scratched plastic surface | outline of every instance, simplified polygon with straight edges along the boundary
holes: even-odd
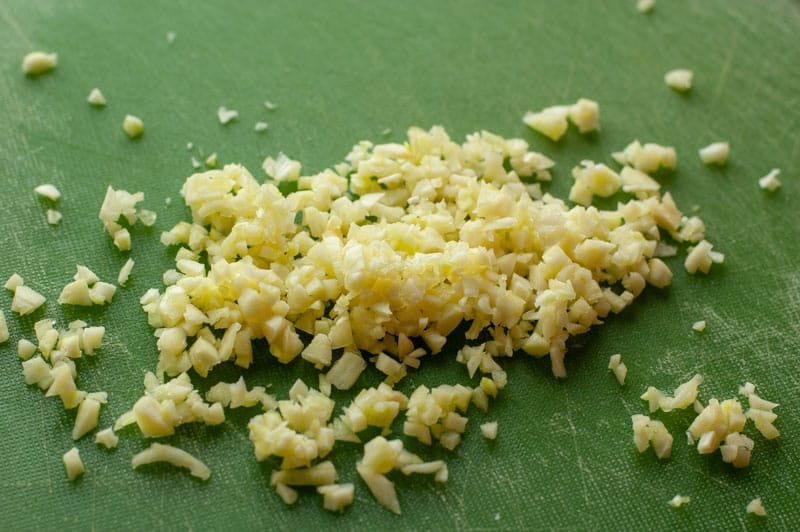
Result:
[[[0,528],[10,529],[367,529],[784,529],[799,522],[800,436],[800,282],[797,196],[800,192],[800,8],[796,1],[661,1],[648,16],[636,12],[634,1],[510,2],[149,2],[74,2],[7,0],[0,5],[0,279],[16,271],[49,299],[44,309],[23,320],[10,313],[10,293],[0,293],[12,337],[0,350]],[[567,358],[568,380],[555,381],[545,361],[521,355],[504,362],[511,382],[487,414],[472,413],[464,443],[453,453],[409,445],[426,458],[448,457],[451,481],[444,487],[424,479],[396,478],[403,515],[394,516],[377,504],[353,470],[359,449],[345,444],[333,454],[343,480],[356,482],[356,503],[341,516],[323,511],[319,495],[302,489],[299,504],[285,508],[269,485],[270,465],[255,462],[245,425],[252,412],[233,412],[221,428],[183,427],[169,441],[198,455],[213,471],[207,484],[166,465],[131,471],[130,456],[148,444],[135,430],[123,431],[117,450],[100,450],[89,436],[77,442],[88,471],[77,483],[67,483],[60,455],[69,448],[73,414],[23,381],[15,349],[18,338],[33,338],[32,322],[47,315],[63,324],[77,318],[108,327],[106,341],[98,357],[78,360],[80,387],[110,393],[100,424],[108,427],[141,394],[143,372],[155,367],[155,341],[138,304],[139,295],[159,282],[172,260],[157,235],[188,215],[178,193],[193,156],[217,151],[221,162],[241,162],[259,176],[261,159],[282,151],[303,162],[307,173],[336,164],[358,140],[400,141],[408,126],[443,124],[455,139],[480,129],[523,138],[558,162],[550,191],[563,197],[571,184],[569,169],[584,158],[611,163],[610,155],[635,138],[677,147],[679,168],[661,181],[687,213],[697,206],[711,240],[727,259],[708,276],[688,276],[676,257],[674,286],[662,291],[649,288],[632,307],[576,342]],[[647,412],[639,396],[648,384],[670,390],[697,371],[705,376],[700,399],[733,397],[742,381],[751,380],[765,397],[778,402],[780,438],[769,443],[749,429],[756,442],[751,468],[740,472],[687,446],[683,434],[691,412],[659,416],[676,437],[672,459],[660,463],[651,452],[637,455],[631,440],[629,415]],[[59,308],[54,299],[80,262],[112,281],[127,257],[114,248],[96,216],[106,185],[145,192],[144,206],[159,212],[157,226],[133,231],[134,273],[110,306],[86,311]],[[584,96],[600,101],[603,131],[587,138],[572,131],[557,145],[527,129],[520,120],[525,111]],[[284,395],[295,378],[315,375],[301,364],[280,365],[262,352],[247,381]],[[399,386],[470,381],[451,348]],[[33,48],[59,52],[58,69],[32,80],[20,73],[20,58]],[[50,181],[62,190],[60,226],[45,223],[46,204],[33,195],[33,186]],[[718,139],[732,143],[730,165],[721,169],[704,167],[695,151]],[[695,87],[686,96],[665,87],[663,73],[679,66],[695,70]],[[618,351],[629,368],[628,384],[621,388],[606,369],[609,356]],[[782,169],[783,188],[772,195],[759,190],[755,181],[775,166]],[[144,118],[145,134],[135,142],[124,136],[120,123],[127,112]],[[489,443],[480,436],[479,423],[499,420],[499,440]],[[84,98],[97,85],[110,102],[105,109],[90,108]],[[215,114],[219,105],[240,111],[239,120],[222,127]],[[769,517],[746,516],[745,504],[761,496]],[[693,497],[690,504],[674,510],[666,502],[677,493]],[[237,376],[234,367],[213,372],[211,382]],[[690,330],[699,318],[709,323],[703,335]],[[265,134],[252,131],[257,120],[270,123]],[[279,105],[271,113],[262,106],[267,98]],[[379,377],[370,373],[361,382],[375,385]]]

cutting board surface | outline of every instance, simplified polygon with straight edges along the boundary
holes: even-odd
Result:
[[[632,1],[510,2],[339,2],[179,1],[137,2],[8,0],[0,6],[0,281],[17,271],[49,300],[41,311],[22,319],[10,312],[11,293],[0,295],[12,336],[0,349],[0,529],[27,529],[392,529],[789,529],[800,521],[800,238],[800,37],[800,4],[796,1],[660,0],[652,14],[640,15]],[[60,457],[69,447],[74,414],[23,381],[15,346],[20,338],[33,339],[32,324],[43,317],[105,325],[108,333],[99,356],[78,360],[79,387],[110,394],[99,421],[107,427],[141,395],[143,373],[156,367],[155,340],[137,301],[174,262],[158,235],[189,215],[178,193],[194,158],[216,152],[221,163],[240,162],[261,179],[260,161],[281,151],[302,162],[305,174],[339,163],[357,140],[402,141],[407,127],[439,125],[458,140],[478,129],[522,138],[557,162],[549,192],[564,198],[572,181],[569,170],[583,158],[605,162],[634,138],[677,147],[679,168],[661,181],[683,210],[703,216],[709,238],[726,257],[709,275],[687,276],[680,256],[668,261],[676,276],[667,290],[648,289],[633,306],[575,342],[567,358],[568,380],[555,380],[546,361],[519,355],[504,363],[510,382],[488,413],[472,412],[465,440],[454,453],[409,445],[426,458],[448,458],[451,479],[445,487],[423,478],[396,478],[403,514],[396,517],[378,505],[354,471],[359,448],[345,444],[334,454],[342,481],[356,483],[356,503],[341,516],[323,511],[319,495],[303,490],[297,505],[286,508],[269,485],[270,465],[256,463],[245,425],[255,411],[233,411],[221,427],[183,426],[167,441],[193,452],[210,466],[213,475],[206,484],[166,465],[131,471],[130,457],[149,443],[135,429],[123,431],[118,449],[103,450],[88,436],[76,443],[88,469],[80,481],[68,483]],[[676,436],[672,459],[659,462],[651,452],[638,455],[631,441],[630,415],[647,411],[639,396],[649,384],[668,391],[698,372],[705,376],[700,399],[733,397],[744,380],[754,382],[763,396],[778,403],[780,439],[768,442],[748,428],[757,443],[750,469],[734,470],[717,455],[701,456],[683,440],[692,412],[660,416]],[[97,217],[106,186],[145,192],[144,207],[159,212],[156,227],[133,230],[134,275],[107,308],[60,308],[54,300],[79,263],[112,280],[128,257],[114,248]],[[574,101],[581,96],[600,101],[602,132],[584,138],[572,130],[557,144],[529,130],[520,120],[525,111]],[[263,353],[246,379],[284,397],[295,377],[314,378],[314,372],[298,362],[284,367]],[[452,348],[399,386],[470,383]],[[20,73],[21,57],[35,49],[59,52],[58,69],[32,79]],[[46,204],[31,192],[44,181],[60,187],[63,221],[55,228],[45,223]],[[720,169],[703,166],[696,149],[720,139],[731,142],[730,164]],[[675,67],[695,70],[694,89],[685,96],[666,88],[662,75]],[[622,388],[605,368],[612,353],[621,353],[630,373]],[[132,142],[120,129],[128,112],[144,119],[145,135]],[[777,166],[784,186],[773,195],[759,190],[756,180]],[[491,443],[480,437],[479,423],[498,420],[500,437]],[[109,101],[106,108],[93,108],[84,101],[92,87],[100,87]],[[239,119],[223,127],[216,118],[218,106],[239,110]],[[745,515],[746,503],[761,496],[769,517]],[[212,380],[234,380],[240,372],[227,366],[213,372]],[[691,504],[676,510],[666,504],[676,494],[691,495]],[[693,333],[691,324],[705,318],[706,333]],[[377,374],[362,376],[361,385],[378,384]],[[257,120],[270,123],[264,134],[252,130]],[[273,112],[263,108],[266,99],[279,105]]]

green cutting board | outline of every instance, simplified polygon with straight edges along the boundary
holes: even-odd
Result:
[[[795,0],[660,0],[652,14],[639,14],[633,0],[548,2],[420,1],[387,2],[209,1],[111,2],[107,1],[5,0],[0,7],[0,281],[16,271],[49,299],[43,310],[21,319],[9,311],[11,295],[3,289],[0,298],[11,328],[11,340],[0,347],[0,529],[192,530],[339,529],[792,529],[800,523],[800,257],[798,204],[800,165],[800,4]],[[671,288],[650,289],[630,308],[575,342],[567,358],[568,380],[555,380],[546,361],[519,355],[505,364],[510,382],[488,414],[472,412],[464,441],[454,453],[408,444],[426,458],[447,457],[451,479],[444,487],[420,478],[396,478],[403,514],[397,517],[378,505],[353,470],[359,448],[346,444],[334,454],[342,481],[356,483],[356,502],[341,516],[324,511],[314,490],[301,491],[299,504],[286,508],[269,485],[270,464],[255,462],[245,423],[255,411],[232,411],[222,427],[183,426],[167,441],[190,451],[210,465],[212,477],[206,484],[173,467],[152,466],[132,472],[129,458],[149,443],[135,430],[123,431],[118,449],[103,450],[88,436],[76,442],[88,470],[78,482],[67,482],[60,456],[69,448],[74,413],[24,383],[15,348],[18,338],[33,338],[32,323],[46,316],[65,323],[80,318],[108,329],[100,355],[78,361],[80,387],[109,393],[100,424],[107,427],[141,395],[143,373],[156,365],[155,340],[137,301],[173,263],[158,234],[189,215],[178,193],[194,158],[217,151],[221,163],[241,162],[259,176],[262,158],[284,151],[312,173],[339,162],[358,140],[401,141],[408,126],[443,125],[455,139],[482,128],[509,137],[521,137],[557,162],[550,191],[564,198],[571,183],[570,168],[584,158],[611,163],[610,155],[635,138],[677,147],[679,168],[661,181],[685,211],[698,207],[711,241],[727,258],[708,275],[687,276],[679,256],[669,262],[676,274]],[[659,462],[651,452],[638,455],[631,440],[630,415],[647,411],[639,396],[649,384],[669,391],[696,372],[704,375],[700,399],[733,397],[744,380],[754,382],[763,396],[778,402],[780,438],[771,442],[747,429],[757,442],[750,469],[734,470],[716,455],[700,456],[682,437],[691,412],[660,416],[676,437],[672,459]],[[88,310],[59,307],[54,300],[79,263],[112,280],[128,256],[115,249],[96,217],[107,185],[146,193],[143,206],[158,212],[157,226],[133,231],[134,274],[108,307]],[[601,102],[602,133],[584,138],[572,131],[556,145],[521,123],[524,112],[586,96]],[[247,380],[283,396],[294,379],[315,374],[300,363],[283,366],[262,352]],[[402,382],[403,391],[421,383],[470,382],[451,350]],[[20,73],[21,57],[35,49],[59,52],[58,69],[35,80]],[[46,205],[31,190],[46,181],[61,188],[63,221],[55,228],[45,224]],[[720,169],[703,166],[696,150],[717,139],[731,142],[730,164]],[[663,73],[681,66],[695,71],[694,89],[684,96],[665,87]],[[620,352],[630,371],[622,388],[605,368],[610,354]],[[144,118],[145,135],[133,142],[120,129],[127,112]],[[778,166],[784,186],[772,195],[759,190],[756,179]],[[95,85],[109,98],[106,109],[91,108],[84,99]],[[496,419],[501,430],[495,443],[483,440],[477,426]],[[216,118],[219,105],[240,111],[240,119],[223,127]],[[745,515],[745,505],[761,496],[769,516]],[[676,494],[691,495],[691,503],[676,510],[666,504]],[[210,381],[236,378],[236,368],[215,370]],[[691,323],[706,319],[706,333],[693,333]],[[265,134],[252,130],[257,120],[270,123]],[[380,378],[371,372],[359,384],[374,385]],[[280,106],[268,112],[264,99]]]

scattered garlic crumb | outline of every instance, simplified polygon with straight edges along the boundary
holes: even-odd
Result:
[[[761,189],[766,190],[773,192],[781,187],[781,183],[778,177],[782,171],[776,168],[771,170],[768,174],[758,180],[758,184]]]
[[[117,281],[120,286],[125,286],[128,280],[130,274],[134,265],[134,262],[132,258],[129,258],[123,266],[120,271],[118,275]]]
[[[72,439],[77,440],[95,428],[98,424],[101,405],[106,403],[108,395],[104,392],[94,392],[86,395],[79,405],[72,433]]]
[[[649,13],[654,9],[655,5],[655,0],[638,0],[636,6],[638,11],[642,13]]]
[[[10,335],[9,331],[4,312],[1,308],[0,310],[0,344],[5,342],[9,340]],[[18,345],[18,354],[19,352],[19,343]]]
[[[668,504],[674,508],[678,508],[685,504],[688,504],[691,500],[690,496],[675,495],[672,499],[668,501]]]
[[[674,397],[670,397],[655,387],[649,386],[646,391],[640,398],[649,402],[649,409],[651,413],[660,409],[665,412],[669,412],[676,409],[684,409],[690,407],[695,401],[697,396],[699,385],[703,382],[703,377],[699,374],[695,374],[690,380],[679,385],[673,392]]]
[[[140,118],[133,115],[127,114],[123,121],[122,127],[125,133],[132,139],[138,137],[142,134],[144,130],[144,126],[143,122]]]
[[[495,440],[498,434],[498,424],[497,420],[492,422],[488,422],[480,425],[480,429],[483,437],[489,440]]]
[[[266,122],[260,121],[255,123],[254,130],[257,132],[263,132],[267,130],[269,126]]]
[[[63,455],[62,459],[65,466],[67,477],[70,481],[74,481],[78,477],[83,474],[85,470],[84,465],[80,457],[79,451],[77,447],[73,447]]]
[[[699,271],[704,273],[708,273],[711,267],[712,263],[723,263],[725,256],[721,253],[712,251],[713,245],[705,240],[701,240],[697,245],[688,249],[688,253],[684,262],[684,266],[688,273],[693,274]]]
[[[218,157],[216,152],[213,152],[215,153],[211,153],[205,160],[205,163],[208,168],[216,168],[218,161]]]
[[[106,99],[102,93],[99,88],[93,88],[90,92],[87,98],[87,102],[94,106],[99,107],[104,107],[107,103]]]
[[[700,149],[698,153],[703,163],[708,164],[715,164],[721,166],[727,164],[728,157],[730,152],[730,147],[728,142],[715,142],[705,147]]]
[[[695,332],[701,332],[705,331],[706,327],[706,321],[704,320],[700,320],[693,323],[692,328]]]
[[[747,504],[746,509],[747,514],[752,513],[758,516],[765,517],[767,514],[760,497],[752,500]]]
[[[679,92],[685,92],[690,90],[692,86],[693,72],[687,69],[676,69],[668,72],[664,78],[665,83],[671,88]]]
[[[552,106],[537,112],[528,111],[523,118],[523,122],[531,128],[554,141],[558,141],[564,134],[568,127],[567,117],[568,113],[568,106]]]
[[[41,197],[46,198],[54,202],[60,199],[61,195],[60,191],[52,184],[43,184],[34,188],[34,192]]]
[[[46,210],[46,218],[48,224],[53,226],[58,225],[63,218],[63,215],[59,211],[51,209]]]
[[[177,37],[177,33],[174,31],[168,31],[166,34],[166,39],[168,44],[170,44],[174,43]]]
[[[119,437],[114,433],[113,428],[110,427],[99,431],[95,434],[95,444],[102,445],[108,449],[114,448],[118,446]]]
[[[187,151],[193,150],[194,146],[193,142],[187,142],[186,146],[185,146]]]
[[[272,102],[267,100],[268,101],[264,101],[264,106],[266,109],[271,111],[277,109],[278,107],[277,105]]]
[[[388,136],[392,133],[392,129],[390,128],[385,128],[385,129],[381,131],[381,136]]]
[[[56,53],[48,53],[40,51],[29,52],[23,59],[22,64],[22,69],[25,74],[36,75],[44,73],[53,70],[57,65],[58,57]]]
[[[198,169],[202,168],[202,164],[197,158],[193,157],[191,157],[190,161],[192,166],[194,169]]]
[[[267,175],[277,182],[290,181],[296,181],[300,178],[301,166],[300,162],[291,159],[281,152],[276,159],[268,157],[262,162],[262,167]]]
[[[46,300],[45,297],[29,287],[24,285],[16,286],[11,306],[11,310],[21,315],[26,315],[35,311],[44,304]]]
[[[640,453],[644,452],[652,443],[655,453],[659,459],[666,459],[670,457],[672,448],[673,438],[661,421],[653,420],[648,416],[639,414],[631,416],[634,438],[634,442],[637,449]]]
[[[218,120],[221,124],[225,125],[236,119],[239,115],[238,111],[234,110],[230,110],[223,106],[220,106],[217,111]]]
[[[331,484],[317,487],[317,492],[323,495],[323,505],[324,509],[334,512],[342,512],[348,506],[352,505],[354,498],[354,484],[349,483],[343,484]]]
[[[18,273],[13,273],[9,278],[4,285],[5,288],[13,293],[20,285],[21,287],[24,283],[23,279]]]
[[[201,461],[186,451],[182,449],[169,445],[157,443],[153,443],[146,449],[134,455],[131,461],[131,465],[135,469],[140,466],[157,462],[166,462],[174,465],[178,467],[189,469],[191,475],[203,480],[208,480],[211,473],[210,469]]]
[[[621,360],[621,354],[615,354],[610,357],[608,369],[612,371],[620,385],[624,385],[627,374],[627,368],[625,364]]]
[[[26,339],[19,339],[17,347],[17,351],[18,357],[22,360],[27,360],[31,358],[35,353],[37,348],[35,344]]]

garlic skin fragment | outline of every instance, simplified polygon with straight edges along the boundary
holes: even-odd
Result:
[[[153,443],[146,449],[133,456],[131,462],[132,468],[135,469],[140,466],[157,462],[167,462],[179,467],[188,469],[192,475],[202,480],[208,480],[211,474],[210,469],[205,464],[185,450],[169,445],[157,443]]]

